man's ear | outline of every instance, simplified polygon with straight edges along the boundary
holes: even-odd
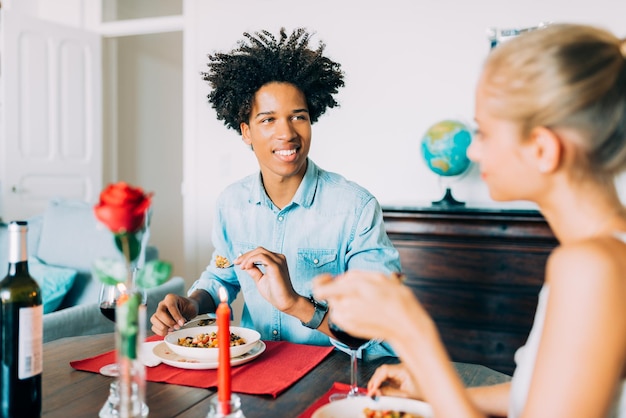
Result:
[[[556,171],[559,167],[562,161],[563,155],[563,144],[559,135],[555,132],[547,127],[540,126],[534,128],[531,132],[530,137],[534,147],[534,156],[539,172],[544,173],[548,173]]]
[[[248,124],[244,122],[243,121],[240,125],[240,129],[242,133],[242,139],[246,144],[251,146],[252,141],[250,135],[250,128]]]

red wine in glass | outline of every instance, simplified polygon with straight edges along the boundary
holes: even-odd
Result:
[[[111,285],[103,284],[101,289],[99,305],[100,312],[108,319],[113,322],[115,322],[116,318],[115,312],[117,300],[120,296],[120,290],[115,286]],[[146,304],[146,297],[145,292],[142,296],[142,304]]]
[[[116,319],[115,313],[116,303],[115,301],[111,302],[105,301],[106,302],[101,302],[100,306],[100,310],[101,312],[105,317],[113,322],[115,322],[115,317]]]
[[[351,350],[357,350],[363,345],[370,341],[369,340],[355,337],[347,333],[333,323],[329,319],[329,328],[336,340],[337,340],[348,346]]]
[[[350,390],[346,393],[334,393],[328,398],[331,402],[348,398],[360,396],[365,396],[359,390],[357,382],[357,359],[356,355],[359,348],[370,341],[369,340],[352,336],[333,323],[329,314],[328,321],[328,326],[335,339],[341,342],[349,347],[350,351],[351,372],[350,377]]]
[[[113,322],[115,322],[115,312],[116,302],[121,293],[119,289],[116,285],[107,284],[103,283],[99,295],[99,307],[102,314],[108,319]],[[119,369],[117,363],[111,363],[101,367],[100,372],[103,375],[111,377],[119,376]]]
[[[99,298],[99,308],[102,315],[114,323],[116,319],[115,309],[117,301],[121,294],[122,293],[120,289],[117,285],[107,284],[102,283]],[[100,369],[100,373],[106,376],[115,377],[119,375],[119,369],[117,363],[114,363],[105,365]],[[146,295],[144,291],[142,294],[142,304],[146,305]]]

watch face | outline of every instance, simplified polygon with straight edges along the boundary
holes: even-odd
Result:
[[[313,296],[310,296],[310,300],[314,305],[316,309],[320,309],[324,312],[327,312],[328,310],[328,306],[324,303],[320,302],[313,298]]]

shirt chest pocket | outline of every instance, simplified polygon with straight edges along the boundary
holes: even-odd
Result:
[[[338,265],[338,255],[336,249],[298,249],[297,266],[298,277],[307,282],[319,274],[328,273],[333,275],[340,274],[341,272]]]

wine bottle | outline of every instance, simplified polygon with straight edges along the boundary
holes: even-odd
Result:
[[[8,275],[0,282],[0,417],[40,417],[42,405],[43,331],[43,309],[40,289],[36,281],[30,276],[28,268],[27,237],[27,221],[15,221],[8,224],[9,242]]]

